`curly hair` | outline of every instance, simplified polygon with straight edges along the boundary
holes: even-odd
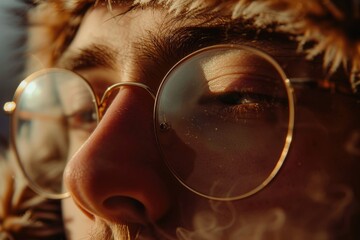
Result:
[[[24,239],[31,240],[35,240],[45,239],[50,240],[61,239],[65,239],[65,233],[63,225],[60,202],[55,200],[47,200],[31,191],[18,169],[11,163],[13,158],[10,153],[8,154],[0,150],[0,174],[1,178],[0,191],[0,240]]]
[[[58,58],[67,47],[75,35],[83,17],[89,8],[99,5],[107,6],[110,11],[118,4],[128,4],[139,7],[154,6],[160,6],[177,15],[191,15],[211,12],[220,16],[227,16],[234,19],[252,20],[253,27],[259,29],[269,28],[273,31],[281,32],[294,35],[299,44],[299,50],[305,53],[309,59],[322,55],[324,69],[332,75],[341,65],[349,75],[349,80],[354,91],[360,91],[360,31],[358,27],[360,23],[360,4],[355,0],[348,1],[334,0],[293,1],[289,0],[229,0],[225,1],[217,0],[113,0],[33,0],[37,7],[30,13],[30,23],[37,26],[42,25],[46,28],[46,35],[51,45],[47,46],[47,58],[51,64]],[[36,50],[45,51],[38,46]]]

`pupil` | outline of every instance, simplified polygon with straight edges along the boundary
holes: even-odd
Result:
[[[247,99],[243,100],[241,95],[240,94],[235,92],[230,92],[232,93],[229,93],[219,96],[219,100],[223,103],[227,105],[236,105],[242,103],[244,102],[242,101],[247,101],[245,100]]]
[[[93,122],[95,119],[95,113],[92,111],[86,111],[88,112],[83,112],[81,115],[81,119],[85,122]]]

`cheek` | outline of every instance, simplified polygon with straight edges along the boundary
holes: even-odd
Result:
[[[82,239],[86,239],[90,236],[93,229],[94,222],[84,215],[80,210],[75,204],[71,198],[67,198],[62,201],[62,205],[64,224],[66,232],[67,238],[70,240]]]
[[[356,207],[359,203],[360,178],[358,174],[360,170],[359,160],[347,151],[345,145],[349,138],[344,126],[348,126],[348,124],[343,125],[343,131],[333,131],[335,127],[334,122],[339,123],[340,119],[331,123],[329,120],[322,122],[316,122],[312,115],[311,121],[301,122],[309,124],[298,128],[292,143],[291,149],[283,166],[278,174],[268,186],[258,193],[248,198],[228,203],[201,203],[194,200],[195,209],[192,222],[199,227],[203,223],[213,223],[215,232],[215,225],[224,226],[227,221],[234,220],[233,228],[228,230],[239,233],[243,231],[241,237],[251,236],[257,227],[269,232],[276,231],[281,235],[301,234],[311,236],[322,232],[332,234],[343,231],[348,231],[351,226],[360,226],[356,217],[359,211]],[[247,230],[251,231],[246,235]]]

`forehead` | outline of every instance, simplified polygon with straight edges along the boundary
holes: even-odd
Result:
[[[88,11],[83,20],[79,30],[71,45],[76,46],[81,40],[81,44],[88,42],[105,41],[108,43],[115,42],[118,46],[119,40],[125,40],[128,44],[133,40],[138,40],[149,35],[164,37],[181,28],[191,27],[199,29],[198,34],[206,32],[199,31],[202,29],[210,29],[215,30],[209,34],[214,38],[218,38],[222,43],[221,34],[227,34],[229,38],[239,38],[249,44],[261,46],[271,52],[276,47],[278,55],[283,50],[287,50],[284,44],[295,48],[295,42],[289,41],[289,37],[284,34],[268,31],[266,36],[262,36],[261,32],[266,32],[266,29],[255,29],[252,22],[251,23],[245,20],[233,19],[229,16],[218,13],[207,13],[197,14],[192,12],[179,15],[164,8],[165,7],[151,6],[138,8],[119,5],[115,8],[109,9],[105,7],[96,7]],[[194,39],[201,37],[189,32]],[[282,36],[280,40],[279,36]]]
[[[74,48],[95,42],[101,42],[115,47],[122,42],[130,43],[137,39],[141,38],[147,31],[154,31],[163,23],[166,13],[160,9],[149,8],[143,9],[140,11],[128,11],[128,7],[118,7],[110,11],[105,7],[98,7],[88,11],[84,18],[77,34],[70,47]],[[128,45],[127,49],[129,49]]]
[[[244,44],[257,48],[269,54],[281,63],[287,63],[283,66],[286,73],[298,77],[303,77],[320,73],[321,64],[315,65],[305,60],[304,56],[297,52],[297,44],[286,35],[273,32],[261,31],[252,27],[245,21],[231,19],[231,17],[201,14],[201,15],[192,14],[180,16],[158,7],[130,8],[126,6],[118,6],[110,10],[105,7],[98,7],[88,10],[75,37],[70,45],[58,62],[60,66],[76,71],[78,67],[83,68],[82,62],[87,62],[87,67],[102,63],[104,59],[96,56],[111,56],[111,60],[101,66],[113,66],[117,72],[121,71],[134,72],[134,65],[138,69],[145,65],[157,67],[154,78],[160,78],[179,60],[192,52],[204,47],[217,44],[229,43]],[[92,59],[85,60],[84,57]],[[72,64],[66,63],[72,61]]]

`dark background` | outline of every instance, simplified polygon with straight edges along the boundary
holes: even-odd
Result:
[[[7,146],[9,139],[9,116],[4,113],[3,108],[4,103],[12,100],[15,91],[17,86],[23,78],[23,73],[25,66],[26,41],[27,37],[26,29],[27,25],[27,19],[26,14],[30,6],[29,0],[0,0],[0,146]]]

